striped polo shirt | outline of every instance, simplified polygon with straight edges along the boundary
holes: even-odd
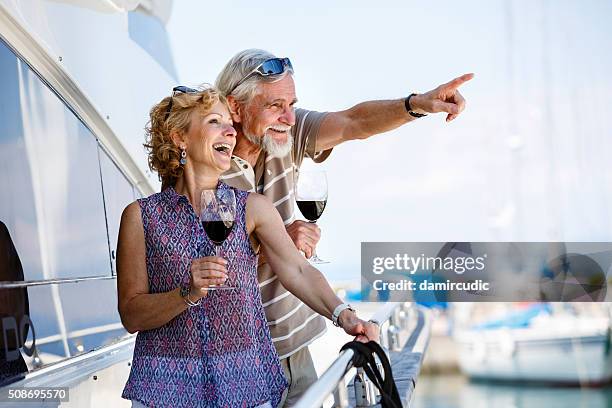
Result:
[[[236,156],[232,157],[231,168],[220,178],[227,184],[243,190],[260,193],[270,198],[287,226],[295,220],[294,173],[300,166],[304,157],[310,157],[316,162],[321,162],[329,156],[331,149],[323,152],[315,152],[318,132],[325,113],[296,109],[296,122],[291,131],[294,138],[291,154],[281,158],[261,152],[254,168],[246,161]],[[324,333],[326,328],[324,319],[294,296],[283,287],[269,265],[264,261],[258,265],[258,277],[262,300],[273,342],[281,359],[289,356],[309,344]]]

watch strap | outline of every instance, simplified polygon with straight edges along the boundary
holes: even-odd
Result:
[[[418,113],[413,111],[411,106],[410,104],[410,100],[413,96],[417,95],[416,93],[412,93],[407,97],[405,98],[404,103],[406,111],[412,116],[416,118],[420,118],[426,116],[428,115],[426,114]]]
[[[350,304],[345,303],[341,303],[343,304],[338,305],[334,310],[331,317],[332,322],[336,327],[340,327],[339,321],[338,321],[340,313],[345,310],[347,309],[352,311],[355,312],[355,309],[352,308]]]
[[[185,299],[187,298],[190,292],[191,288],[191,286],[189,282],[186,284],[182,284],[180,287],[180,296]]]
[[[183,284],[180,288],[180,295],[189,308],[193,307],[194,306],[198,306],[201,302],[201,298],[197,301],[195,302],[190,299],[191,286],[190,282],[189,284]]]

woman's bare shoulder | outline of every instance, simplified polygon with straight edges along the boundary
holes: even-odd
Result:
[[[138,201],[134,201],[124,208],[122,215],[122,220],[128,221],[132,221],[135,219],[140,219],[141,215],[141,210]]]

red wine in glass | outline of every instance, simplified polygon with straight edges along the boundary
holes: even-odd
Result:
[[[209,239],[217,246],[221,246],[225,240],[230,234],[233,227],[234,223],[233,221],[202,221],[203,227]]]
[[[316,223],[322,214],[325,208],[328,196],[328,189],[326,173],[320,170],[316,171],[308,171],[299,171],[297,181],[295,185],[295,194],[297,206],[304,217],[311,223]],[[319,258],[316,253],[316,250],[313,250],[313,254],[309,260],[312,263],[317,264],[330,263]]]
[[[231,233],[235,221],[236,207],[236,198],[233,190],[229,189],[218,189],[216,190],[203,190],[201,194],[200,219],[204,230],[209,239],[215,245],[215,255],[221,257],[221,250],[223,243]],[[209,289],[234,289],[234,286],[222,285],[209,286]]]
[[[303,216],[308,220],[312,222],[316,222],[322,214],[325,208],[326,204],[326,200],[321,200],[317,201],[313,200],[298,200],[297,203],[299,209]]]

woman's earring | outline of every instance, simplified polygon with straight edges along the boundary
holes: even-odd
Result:
[[[186,156],[186,152],[185,148],[181,148],[181,154],[180,163],[181,165],[185,165],[187,162]]]

